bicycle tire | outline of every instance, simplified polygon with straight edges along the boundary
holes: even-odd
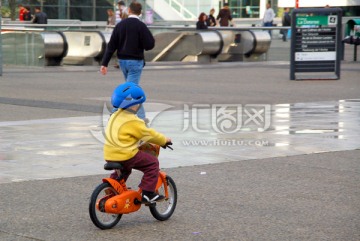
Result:
[[[91,219],[95,226],[101,229],[109,229],[115,226],[120,220],[122,216],[122,214],[114,214],[102,212],[96,208],[96,204],[100,199],[105,198],[108,196],[110,197],[118,194],[112,187],[109,183],[102,183],[95,188],[91,196],[89,206],[89,214]],[[105,193],[106,189],[108,193],[110,190],[113,194]]]
[[[177,201],[177,190],[176,185],[174,181],[171,177],[167,176],[166,179],[168,185],[169,197],[169,198],[161,202],[157,202],[155,206],[149,206],[150,211],[153,217],[158,220],[160,221],[164,221],[170,218],[174,212],[176,207]],[[164,186],[164,185],[158,190],[160,195],[165,195]]]

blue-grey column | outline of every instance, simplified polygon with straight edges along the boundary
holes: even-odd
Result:
[[[3,60],[2,53],[2,40],[1,29],[1,25],[2,19],[1,10],[0,13],[0,76],[2,76],[3,68],[3,62],[2,58]],[[0,0],[0,10],[2,6],[2,3]]]
[[[65,19],[67,18],[66,14],[67,0],[58,0],[58,18],[61,19]]]

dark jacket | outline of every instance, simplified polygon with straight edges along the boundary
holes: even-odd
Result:
[[[202,21],[198,21],[196,24],[196,29],[208,29],[208,27],[206,23],[207,22]]]
[[[32,19],[31,13],[29,10],[26,14],[25,12],[23,16],[24,21],[31,21]]]
[[[222,9],[221,9],[216,19],[219,20],[220,18],[220,26],[229,26],[229,21],[233,20],[232,19],[232,17],[229,9],[228,8],[224,8]]]
[[[43,12],[37,12],[39,13],[35,13],[33,21],[33,23],[42,24],[47,24],[47,15]]]
[[[216,21],[214,16],[210,14],[209,16],[208,14],[207,22],[207,26],[215,26],[216,25]]]
[[[289,13],[287,12],[285,12],[282,19],[282,25],[285,26],[291,26],[291,17]]]
[[[107,66],[114,52],[117,51],[117,58],[119,59],[144,60],[144,50],[150,50],[154,48],[155,44],[155,40],[152,34],[145,24],[136,18],[130,17],[125,19],[124,19],[114,27],[110,40],[108,44],[102,61],[102,65]]]

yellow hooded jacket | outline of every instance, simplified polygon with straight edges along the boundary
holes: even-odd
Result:
[[[138,144],[140,140],[162,146],[166,144],[166,137],[162,134],[153,129],[146,126],[143,120],[139,119],[135,114],[123,109],[119,109],[119,110],[112,114],[106,128],[105,135],[106,133],[104,148],[104,159],[107,161],[125,161],[135,156],[139,150],[138,148]]]

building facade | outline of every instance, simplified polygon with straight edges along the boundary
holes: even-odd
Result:
[[[311,0],[278,0],[278,7],[282,8],[287,7],[293,8],[297,2],[298,7],[301,8],[308,7],[312,7],[319,8],[327,6],[330,7],[338,7],[342,9],[343,11],[343,16],[360,16],[360,0],[315,0],[317,1]]]
[[[233,18],[250,18],[261,19],[264,15],[266,3],[271,2],[273,8],[276,13],[281,9],[285,7],[294,8],[297,1],[300,7],[323,7],[327,5],[331,7],[341,7],[344,11],[345,16],[360,16],[360,0],[339,0],[335,1],[325,0],[236,0],[137,0],[142,3],[144,8],[144,13],[151,11],[156,20],[196,20],[201,12],[209,13],[211,8],[215,9],[216,16],[225,3],[229,5]],[[41,6],[43,11],[47,14],[49,19],[78,19],[82,21],[107,21],[107,8],[116,9],[118,0],[26,0],[17,0],[17,3],[25,6],[29,6],[34,13],[34,6]],[[123,0],[127,5],[134,0]],[[2,0],[3,6],[7,4],[9,0]]]

